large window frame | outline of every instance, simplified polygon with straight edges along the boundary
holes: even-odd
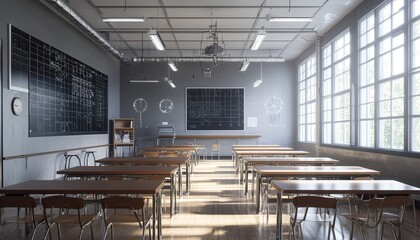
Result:
[[[298,142],[316,142],[316,132],[317,116],[316,118],[317,83],[316,74],[317,76],[316,59],[316,55],[314,54],[302,62],[299,66],[299,81],[298,79],[299,97],[298,101],[299,103],[299,125]]]
[[[333,105],[339,103],[334,97],[334,56],[334,41],[342,36],[348,29],[344,31],[336,38],[321,47],[321,64],[320,125],[321,131],[320,144],[329,147],[348,149],[397,155],[418,157],[420,152],[420,0],[414,0],[402,1],[390,0],[381,4],[358,20],[357,25],[357,41],[352,43],[350,47],[356,47],[357,51],[350,57],[353,64],[350,71],[357,76],[357,81],[352,81],[356,91],[350,90],[350,144],[343,144],[334,140],[336,133],[334,127],[336,113],[339,108]]]
[[[327,44],[323,46],[322,51],[322,116],[321,121],[322,135],[321,144],[329,144],[346,146],[350,146],[351,137],[351,80],[350,76],[351,64],[351,43],[350,30],[346,29],[337,37]]]

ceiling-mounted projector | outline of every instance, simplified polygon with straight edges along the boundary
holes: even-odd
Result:
[[[207,55],[211,56],[216,55],[222,55],[226,52],[224,52],[224,48],[217,44],[218,43],[213,43],[215,44],[206,47],[204,51],[204,54]]]

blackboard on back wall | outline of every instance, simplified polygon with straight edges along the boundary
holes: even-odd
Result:
[[[244,88],[186,88],[186,118],[187,130],[244,130]]]
[[[29,91],[29,137],[42,136],[71,135],[107,133],[108,127],[107,101],[108,85],[108,76],[34,37],[10,25],[10,83],[18,82],[21,89],[26,85]]]

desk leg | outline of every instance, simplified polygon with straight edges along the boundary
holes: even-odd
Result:
[[[244,166],[242,165],[244,165],[243,161],[243,157],[241,158],[240,156],[239,160],[239,164],[240,178],[240,183],[243,184],[244,180],[244,168],[243,170]]]
[[[158,232],[158,239],[161,240],[162,238],[162,216],[161,195],[161,189],[158,193],[157,198],[157,212]]]
[[[261,174],[257,173],[257,180],[258,178],[257,187],[256,204],[256,212],[259,213],[260,211],[261,203],[260,205],[261,201],[261,190],[262,178]]]
[[[248,192],[248,162],[245,162],[245,193],[247,196]]]
[[[157,193],[153,194],[152,205],[152,214],[153,222],[152,239],[154,240],[158,239],[156,237],[156,225],[157,221],[156,221],[157,205],[156,207],[157,203],[157,194],[155,194]]]
[[[176,196],[176,191],[175,186],[176,188],[175,179],[175,174],[171,174],[171,180],[170,187],[171,185],[170,192],[170,215],[172,218],[172,215],[176,213],[177,209]]]
[[[186,194],[189,194],[190,184],[190,169],[189,171],[190,166],[188,165],[190,165],[187,161],[186,166]]]
[[[179,198],[181,198],[182,194],[182,167],[183,166],[179,165],[178,178],[178,189],[179,187],[178,192]]]
[[[276,219],[276,240],[282,240],[283,227],[282,224],[282,193],[283,192],[279,191],[277,193],[277,202]]]

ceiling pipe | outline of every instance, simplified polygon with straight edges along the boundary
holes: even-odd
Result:
[[[214,62],[214,58],[212,57],[142,57],[144,58],[138,57],[134,57],[132,62],[141,62],[142,60],[145,62],[166,62],[170,61],[177,62]],[[216,59],[221,62],[242,62],[246,61],[253,62],[285,62],[285,59],[280,57],[259,58],[255,57],[247,58],[249,57],[233,57],[225,58],[221,57]]]

